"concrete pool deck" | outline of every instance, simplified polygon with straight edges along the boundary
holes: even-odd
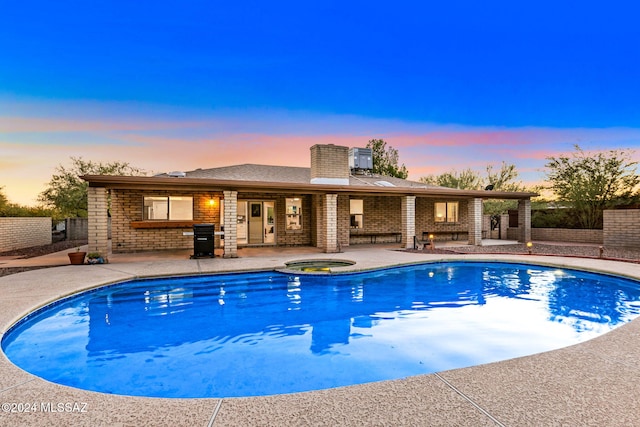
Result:
[[[54,425],[93,426],[136,426],[145,425],[226,426],[341,425],[474,426],[493,425],[516,426],[624,426],[639,425],[640,398],[640,318],[592,340],[557,350],[495,363],[395,380],[303,393],[250,398],[170,399],[129,397],[90,392],[50,383],[21,370],[0,354],[0,426],[49,426]],[[77,266],[65,265],[0,277],[0,330],[3,334],[13,323],[39,306],[84,289],[139,277],[282,268],[286,261],[313,258],[354,260],[356,265],[335,269],[345,271],[438,260],[501,260],[542,264],[612,273],[640,279],[640,265],[631,263],[567,257],[474,254],[462,255],[411,253],[384,248],[354,246],[338,254],[323,254],[312,248],[279,249],[241,252],[238,259],[188,259],[188,251],[152,254],[112,255],[110,264]],[[56,265],[32,259],[7,262],[2,266]]]

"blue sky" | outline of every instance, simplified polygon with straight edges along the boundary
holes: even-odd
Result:
[[[412,178],[470,167],[482,171],[487,164],[515,163],[525,183],[540,181],[546,157],[571,152],[575,143],[586,149],[640,149],[640,27],[636,22],[640,7],[634,1],[438,2],[321,1],[317,2],[112,1],[0,2],[0,185],[12,201],[31,204],[58,164],[67,164],[70,155],[104,161],[123,160],[154,172],[242,163],[309,165],[308,147],[323,142],[363,147],[370,138],[383,138],[398,151]]]

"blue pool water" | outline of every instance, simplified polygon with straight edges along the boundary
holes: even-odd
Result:
[[[131,281],[83,293],[45,307],[17,324],[3,337],[2,348],[10,360],[23,369],[52,382],[99,392],[158,397],[223,397],[264,395],[297,392],[391,379],[502,360],[557,348],[588,340],[636,317],[640,309],[640,285],[635,281],[596,274],[521,264],[460,262],[427,264],[351,274],[329,275],[301,275],[267,272],[170,278]]]

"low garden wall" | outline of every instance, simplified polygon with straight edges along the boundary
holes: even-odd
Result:
[[[88,218],[68,218],[65,220],[66,234],[66,240],[88,240]]]
[[[50,217],[0,217],[0,252],[8,251],[36,246],[47,245],[52,243],[52,221]]]
[[[624,210],[605,210],[603,213],[604,226],[603,243],[605,247],[613,247],[640,248],[640,210],[636,209],[628,209]]]
[[[547,228],[531,228],[531,239],[537,241],[554,241],[576,243],[603,244],[603,230],[577,229]]]
[[[566,229],[558,228],[531,228],[531,241],[563,242],[572,243],[603,244],[603,230]],[[511,227],[507,231],[507,238],[511,240],[519,240],[519,229]]]

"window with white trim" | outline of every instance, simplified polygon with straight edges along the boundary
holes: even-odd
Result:
[[[351,229],[363,229],[363,199],[350,199],[350,223]]]
[[[143,204],[143,220],[193,220],[193,198],[182,196],[145,196]]]
[[[286,230],[302,230],[302,200],[297,197],[295,198],[286,198]]]
[[[458,202],[436,202],[435,205],[435,223],[454,223],[458,222]]]

